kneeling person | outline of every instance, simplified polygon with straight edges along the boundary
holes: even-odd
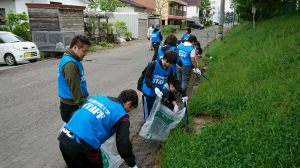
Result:
[[[60,149],[67,166],[71,168],[75,167],[86,168],[103,167],[102,158],[100,148],[101,145],[115,133],[116,133],[116,143],[117,149],[120,155],[125,161],[128,166],[132,167],[136,166],[135,157],[132,151],[132,145],[129,139],[129,117],[127,112],[129,112],[138,105],[138,96],[135,90],[123,90],[117,98],[105,96],[91,96],[82,107],[74,113],[69,122],[66,124],[58,138]]]

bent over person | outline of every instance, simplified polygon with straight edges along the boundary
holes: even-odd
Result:
[[[84,75],[84,70],[83,66],[81,62],[87,53],[91,45],[90,40],[86,36],[80,35],[76,35],[72,40],[70,47],[66,51],[61,59],[58,69],[58,92],[60,99],[60,109],[61,117],[64,122],[68,122],[72,115],[74,111],[76,111],[85,101],[88,96],[87,84]]]
[[[91,96],[82,107],[74,113],[69,122],[66,124],[58,138],[61,152],[66,163],[69,168],[102,168],[103,166],[102,158],[100,148],[101,145],[115,133],[116,133],[116,145],[119,153],[129,167],[136,167],[135,157],[132,151],[132,145],[129,139],[129,117],[127,112],[129,112],[138,106],[138,96],[135,90],[123,90],[117,98],[105,96]]]

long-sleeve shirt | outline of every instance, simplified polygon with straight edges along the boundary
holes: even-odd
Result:
[[[155,89],[155,86],[152,81],[152,76],[155,68],[156,62],[155,60],[154,62],[150,63],[147,68],[145,75],[145,79],[146,85],[150,88]],[[174,85],[175,89],[180,93],[181,93],[182,96],[186,96],[186,93],[181,89],[181,85],[179,81],[175,79],[176,78],[172,75],[173,73],[171,69],[170,75],[169,75],[167,80]],[[159,63],[161,67],[162,65],[162,60],[159,60],[158,63]]]
[[[81,106],[86,100],[88,96],[84,98],[81,88],[79,73],[79,70],[77,66],[74,62],[69,62],[65,64],[63,68],[62,73],[66,81],[72,95],[73,99],[65,99],[61,98],[60,100],[64,103],[70,105],[76,105]],[[76,54],[69,49],[68,48],[65,54],[66,55],[68,55],[79,61],[82,61]]]

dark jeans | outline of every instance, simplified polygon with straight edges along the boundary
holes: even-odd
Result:
[[[79,106],[77,105],[70,105],[60,102],[60,112],[62,120],[67,123],[70,119],[75,111],[79,109]]]
[[[149,116],[155,100],[157,98],[155,97],[150,97],[143,95],[142,98],[143,104],[144,118],[144,122],[146,121]]]
[[[152,60],[152,61],[156,60],[158,54],[158,50],[160,45],[160,43],[152,43],[153,48],[154,50],[154,54]]]
[[[102,157],[100,149],[94,149],[89,146],[88,146],[83,142],[80,141],[80,143],[76,142],[75,138],[73,139],[72,139],[68,137],[63,133],[61,133],[58,139],[60,140],[59,146],[63,157],[66,163],[68,168],[102,168],[103,166]]]

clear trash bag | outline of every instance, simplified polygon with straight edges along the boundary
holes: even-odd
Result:
[[[184,108],[175,113],[175,112],[162,104],[161,103],[161,98],[157,97],[154,103],[149,116],[142,128],[139,134],[141,136],[146,139],[152,140],[165,141],[167,138],[169,134],[171,129],[175,128],[177,126],[184,116],[186,108]]]
[[[123,162],[124,161],[119,154],[117,150],[116,143],[116,138],[115,134],[108,139],[102,144],[100,149],[101,149],[102,158],[103,162],[103,168],[119,168],[120,166]]]

